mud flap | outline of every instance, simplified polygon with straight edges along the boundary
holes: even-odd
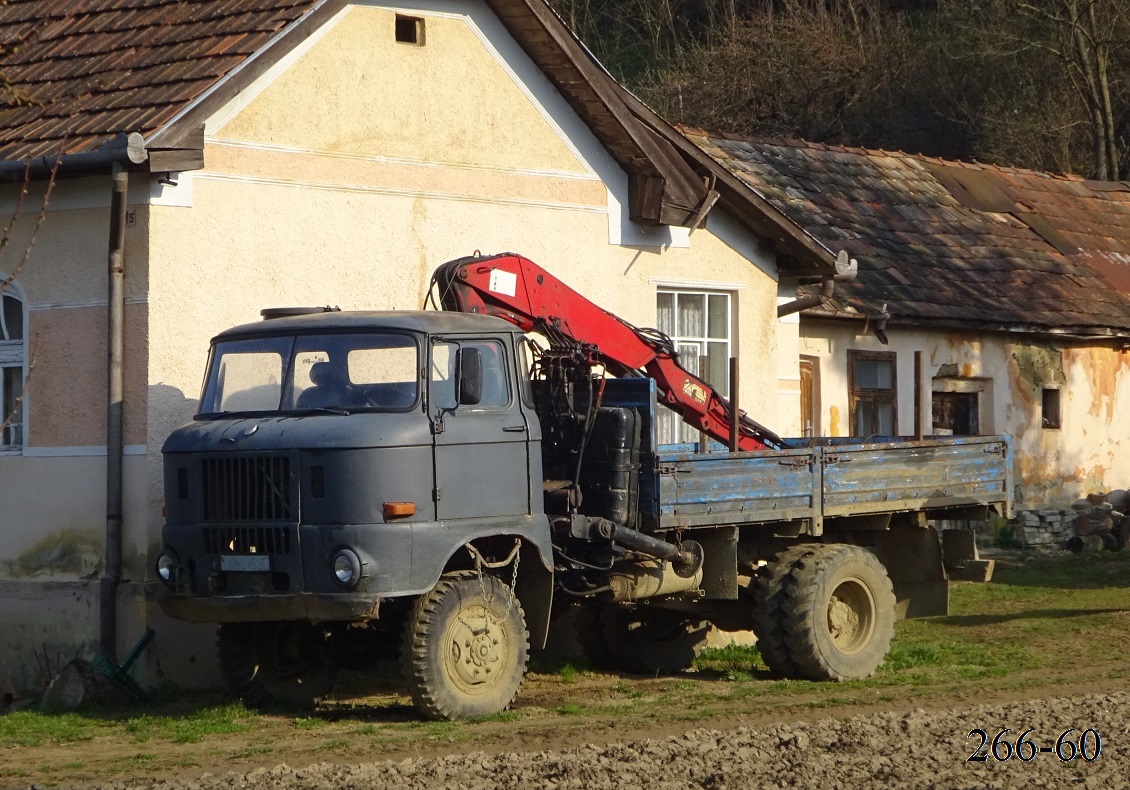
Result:
[[[893,526],[888,530],[875,533],[875,546],[876,554],[885,567],[892,583],[896,600],[896,615],[898,619],[948,615],[948,582],[938,532],[932,527]]]
[[[553,592],[553,573],[536,546],[523,540],[520,550],[520,566],[515,592],[525,612],[530,645],[534,649],[544,648],[548,633]]]

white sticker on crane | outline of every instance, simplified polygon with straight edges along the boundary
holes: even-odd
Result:
[[[517,274],[498,269],[492,269],[490,275],[488,289],[492,292],[503,294],[507,296],[514,297],[516,294]]]

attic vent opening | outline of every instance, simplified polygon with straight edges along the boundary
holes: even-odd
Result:
[[[397,42],[417,45],[421,47],[424,43],[424,18],[406,16],[398,14],[395,19],[395,38]]]

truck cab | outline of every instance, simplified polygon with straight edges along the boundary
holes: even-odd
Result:
[[[258,636],[287,641],[279,650],[301,654],[326,651],[305,623],[345,634],[344,625],[380,623],[386,606],[396,618],[403,614],[397,604],[434,589],[443,572],[474,567],[473,550],[497,561],[513,548],[528,555],[527,571],[540,566],[544,587],[552,569],[548,525],[541,507],[541,436],[526,377],[518,375],[521,331],[493,317],[435,312],[345,312],[318,310],[231,328],[213,338],[198,415],[169,436],[164,446],[166,521],[157,572],[168,587],[159,603],[167,614],[187,621],[254,624]],[[225,664],[221,643],[221,669],[230,677],[244,669]]]

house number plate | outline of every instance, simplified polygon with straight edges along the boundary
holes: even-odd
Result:
[[[254,572],[265,572],[270,570],[270,559],[268,554],[253,554],[251,555],[221,555],[220,560],[221,571]]]

